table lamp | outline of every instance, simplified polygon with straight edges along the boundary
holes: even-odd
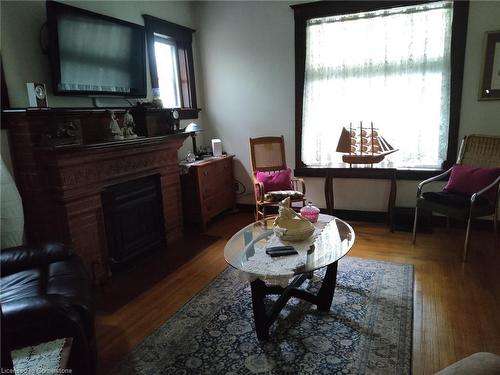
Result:
[[[194,123],[190,123],[184,130],[184,132],[191,133],[192,140],[193,146],[193,153],[196,155],[194,156],[198,156],[198,153],[196,143],[196,133],[202,132],[203,130],[198,124]]]

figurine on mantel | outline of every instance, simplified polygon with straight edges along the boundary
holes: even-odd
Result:
[[[117,119],[113,111],[109,110],[111,122],[110,120],[109,128],[112,136],[113,141],[114,140],[122,140],[124,139],[123,135],[122,130],[118,124]]]
[[[134,132],[135,123],[132,115],[129,110],[127,110],[124,115],[123,122],[123,128],[122,126],[123,136],[126,138],[137,138],[137,136]]]

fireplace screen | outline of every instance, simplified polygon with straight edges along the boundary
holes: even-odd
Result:
[[[159,176],[154,175],[142,178],[109,187],[102,193],[109,262],[112,269],[117,269],[146,254],[165,247],[165,232],[161,191]]]

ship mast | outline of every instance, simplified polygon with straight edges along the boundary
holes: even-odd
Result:
[[[351,155],[352,151],[352,142],[351,144],[352,137],[351,139],[352,133],[352,122],[350,122],[349,127],[349,138],[350,136],[349,140],[350,142],[349,151],[349,155]],[[352,168],[352,164],[350,163],[349,162],[349,167]]]
[[[374,153],[373,150],[374,147],[373,128],[374,130],[373,125],[373,120],[371,123],[371,151],[372,157]]]
[[[359,139],[360,143],[360,154],[363,155],[363,134],[362,136],[363,130],[362,121],[360,121],[360,135]]]

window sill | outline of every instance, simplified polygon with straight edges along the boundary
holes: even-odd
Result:
[[[387,179],[387,176],[395,169],[387,168],[337,168],[315,167],[302,167],[294,169],[294,176],[299,177],[326,177],[328,171],[334,178],[356,178],[379,179]],[[441,169],[396,169],[395,171],[397,180],[412,180],[421,181],[437,175],[444,171]]]
[[[199,108],[180,108],[179,110],[178,108],[179,114],[179,119],[183,120],[188,119],[197,119],[198,117],[198,113],[202,110]]]
[[[199,108],[180,108],[176,107],[172,108],[161,108],[145,106],[137,106],[132,108],[139,111],[156,112],[164,112],[169,113],[176,109],[179,113],[179,120],[192,119],[198,119],[198,113],[202,110]],[[125,108],[130,110],[130,107]]]

